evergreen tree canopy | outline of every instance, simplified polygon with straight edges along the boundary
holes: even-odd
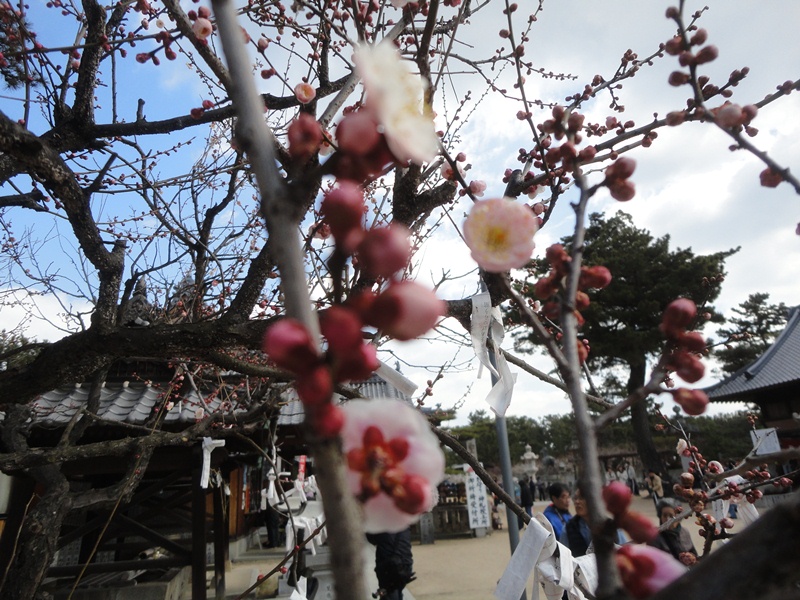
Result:
[[[720,337],[733,343],[727,343],[715,350],[714,355],[722,364],[721,368],[726,373],[732,373],[750,364],[768,349],[787,322],[787,306],[782,302],[778,304],[769,303],[769,293],[755,293],[731,311],[737,315],[728,320],[729,326],[719,330]]]
[[[592,214],[585,235],[584,261],[585,265],[603,265],[611,271],[613,281],[603,290],[587,290],[592,304],[581,312],[586,321],[582,328],[583,335],[590,343],[589,364],[596,369],[605,369],[613,366],[638,364],[661,350],[665,340],[659,329],[664,308],[677,297],[691,298],[711,320],[720,321],[720,317],[709,304],[717,297],[720,291],[719,283],[724,279],[724,260],[739,249],[733,249],[708,255],[696,255],[690,248],[669,250],[670,236],[654,238],[648,230],[636,228],[630,215],[620,212],[610,217],[597,213]],[[530,347],[533,340],[528,332],[517,337],[518,348]],[[570,246],[572,238],[568,236],[561,239],[566,248]],[[705,321],[700,321],[696,328],[701,328]],[[548,268],[540,263],[539,270]]]

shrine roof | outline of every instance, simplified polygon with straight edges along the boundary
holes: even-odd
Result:
[[[771,346],[754,362],[705,390],[710,400],[719,402],[730,401],[739,401],[742,397],[800,381],[800,306],[791,309],[786,327]]]

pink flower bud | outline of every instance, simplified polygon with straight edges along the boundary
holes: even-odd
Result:
[[[328,193],[323,200],[321,210],[341,251],[350,255],[363,238],[364,233],[361,225],[365,209],[363,193],[359,186],[349,181],[340,181],[339,186]]]
[[[663,314],[661,328],[662,332],[669,337],[673,337],[678,333],[685,329],[696,318],[697,312],[696,306],[694,302],[686,298],[681,298],[674,301],[667,306]]]
[[[474,196],[478,197],[482,197],[488,185],[484,181],[478,180],[474,180],[469,182],[469,190]]]
[[[715,120],[721,127],[728,128],[737,127],[742,125],[745,117],[740,106],[732,103],[726,103],[718,108],[715,113]]]
[[[694,477],[691,473],[685,472],[680,475],[680,482],[683,487],[688,488],[692,488],[694,481]]]
[[[626,179],[630,177],[635,170],[636,165],[636,161],[628,157],[621,157],[606,169],[606,177],[608,180],[617,179]]]
[[[783,176],[779,173],[770,168],[767,168],[760,173],[760,180],[761,186],[770,188],[774,188],[778,186],[783,180]]]
[[[666,116],[666,124],[672,127],[677,126],[681,124],[685,121],[686,115],[686,111],[671,111]]]
[[[608,185],[609,191],[612,197],[617,200],[623,202],[631,200],[635,195],[635,185],[627,179],[620,179],[612,181]]]
[[[612,281],[612,276],[608,268],[604,266],[594,266],[590,267],[582,267],[579,282],[579,287],[584,288],[590,288],[601,289],[606,287]]]
[[[695,64],[702,64],[710,62],[714,60],[718,57],[719,52],[717,47],[713,45],[703,47],[696,55],[695,58]]]
[[[333,392],[333,380],[329,368],[325,365],[319,365],[309,372],[299,374],[295,383],[295,387],[298,395],[306,407],[318,407],[330,402]]]
[[[213,32],[213,26],[211,22],[206,18],[200,17],[192,24],[192,30],[196,37],[201,40],[204,40],[210,36]]]
[[[338,356],[338,359],[335,365],[337,381],[360,381],[368,379],[371,375],[380,365],[380,363],[377,358],[377,349],[374,345],[367,343],[362,343],[350,353]]]
[[[672,390],[673,399],[688,415],[696,416],[704,413],[708,402],[708,398],[706,394],[699,390],[691,390],[682,388],[677,390]]]
[[[678,376],[685,381],[689,383],[694,383],[700,380],[704,374],[704,365],[694,355],[682,350],[677,350],[669,357],[668,366],[673,369]]]
[[[367,231],[357,250],[358,254],[359,264],[368,274],[378,277],[388,277],[405,268],[410,257],[411,247],[409,240],[409,230],[401,224],[393,224],[389,227],[375,228]]]
[[[703,352],[706,348],[706,342],[702,335],[696,332],[683,332],[678,334],[675,338],[676,343],[693,352]]]
[[[377,123],[369,111],[358,111],[347,115],[338,125],[336,131],[337,142],[341,151],[359,156],[367,155],[376,147],[380,140]]]
[[[617,518],[618,525],[628,533],[633,541],[639,543],[645,543],[655,538],[658,534],[658,528],[651,522],[649,518],[640,513],[632,511],[627,511]]]
[[[362,322],[356,312],[348,308],[340,306],[334,306],[319,313],[321,333],[327,338],[329,351],[335,355],[341,356],[354,351],[363,344],[362,329]]]
[[[613,481],[602,489],[602,497],[608,511],[615,517],[619,517],[625,513],[630,505],[632,497],[632,491],[628,486],[620,481]]]
[[[313,86],[306,82],[301,82],[295,86],[294,91],[295,96],[300,103],[306,104],[312,101],[316,96],[316,91]]]
[[[306,159],[310,157],[319,150],[321,144],[323,139],[322,131],[318,123],[314,117],[307,113],[301,113],[290,124],[287,132],[287,136],[289,144],[289,153],[293,158]]]
[[[366,321],[397,340],[404,341],[416,338],[430,330],[446,312],[446,307],[443,301],[437,298],[433,292],[414,282],[408,281],[390,283],[388,288],[377,296],[371,304],[365,316]]]
[[[700,45],[704,44],[707,40],[707,30],[700,28],[695,33],[690,39],[690,45]]]
[[[308,331],[303,324],[294,319],[285,318],[268,327],[263,342],[262,349],[277,366],[299,374],[307,372],[317,364],[319,357],[312,339]]]
[[[317,407],[310,412],[309,417],[310,424],[315,434],[321,438],[326,439],[330,439],[338,435],[342,429],[344,422],[344,415],[340,407],[330,403],[326,403]]]

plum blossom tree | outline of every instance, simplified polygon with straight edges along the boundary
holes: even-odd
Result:
[[[376,370],[379,346],[390,340],[407,341],[425,335],[449,316],[470,330],[471,298],[441,298],[418,278],[413,256],[449,221],[462,234],[495,306],[510,300],[551,355],[572,405],[583,470],[582,483],[596,540],[599,599],[654,591],[672,576],[643,582],[630,574],[653,557],[633,551],[616,555],[611,532],[619,524],[643,539],[648,535],[640,518],[623,509],[609,512],[602,499],[595,433],[651,392],[661,392],[668,372],[697,373],[698,340],[687,329],[696,308],[687,300],[675,300],[661,317],[665,348],[649,380],[596,418],[589,413],[581,370],[592,350],[577,339],[590,289],[605,288],[615,275],[602,265],[582,265],[588,203],[605,192],[620,203],[634,200],[637,162],[626,153],[653,145],[661,128],[693,123],[710,125],[764,165],[759,179],[764,187],[800,186],[789,170],[753,144],[759,112],[798,88],[791,80],[761,100],[733,103],[734,87],[749,75],[743,68],[715,84],[703,70],[721,54],[683,3],[666,11],[675,35],[642,58],[629,49],[611,77],[596,76],[563,102],[534,98],[528,78],[572,80],[537,65],[527,54],[544,2],[527,8],[505,1],[315,1],[234,3],[220,0],[188,10],[175,0],[100,3],[57,0],[42,6],[0,4],[0,69],[13,96],[0,113],[3,302],[14,305],[26,289],[58,301],[66,337],[39,347],[33,360],[0,372],[0,400],[8,416],[3,422],[3,470],[27,469],[47,490],[34,523],[29,523],[0,589],[3,598],[33,597],[53,553],[53,535],[74,503],[59,467],[80,443],[84,428],[72,429],[59,447],[31,449],[25,433],[31,399],[60,385],[89,380],[97,391],[114,360],[137,357],[196,363],[257,378],[266,390],[291,380],[306,409],[306,431],[326,509],[338,598],[368,598],[362,561],[364,510],[371,528],[394,527],[430,507],[430,488],[441,475],[441,460],[417,413],[399,407],[392,422],[368,403],[335,404],[333,391]],[[514,107],[528,145],[517,153],[522,168],[505,170],[503,196],[477,201],[488,185],[467,176],[471,167],[461,149],[463,123],[491,95]],[[679,62],[668,84],[687,90],[686,106],[640,126],[621,119],[620,87],[658,60]],[[525,266],[535,249],[534,236],[563,206],[576,215],[571,251],[555,245],[546,250],[551,272],[537,283],[547,303],[536,311],[513,289],[507,271]],[[178,442],[163,431],[133,442],[136,459],[126,480],[93,501],[123,500],[129,496],[154,447]],[[215,426],[228,414],[205,415],[179,438],[185,443],[223,434]],[[486,50],[478,22],[485,17],[503,20],[500,49]],[[699,413],[707,400],[695,389],[669,391],[691,413]],[[594,124],[584,114],[598,96],[609,94],[613,114]],[[453,96],[446,83],[463,71],[484,87]],[[131,449],[121,443],[112,446],[82,445],[84,457]],[[129,319],[131,307],[146,284],[147,311]],[[249,419],[262,419],[266,394],[254,397]],[[475,203],[463,222],[457,200]],[[559,320],[557,335],[543,324],[546,318]],[[527,206],[518,199],[523,193],[539,199]],[[500,72],[513,73],[507,88]],[[702,576],[701,567],[682,580]]]

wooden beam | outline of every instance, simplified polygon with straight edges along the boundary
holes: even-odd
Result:
[[[185,547],[165,537],[157,532],[134,520],[122,514],[118,514],[117,519],[131,530],[138,533],[142,537],[155,543],[174,554],[187,557],[191,556],[191,552]]]
[[[147,570],[164,569],[175,567],[186,566],[189,564],[187,558],[175,557],[168,558],[149,559],[123,561],[104,563],[91,563],[87,565],[80,564],[76,565],[51,567],[46,574],[50,577],[73,577],[77,576],[83,572],[86,574],[116,572]]]

